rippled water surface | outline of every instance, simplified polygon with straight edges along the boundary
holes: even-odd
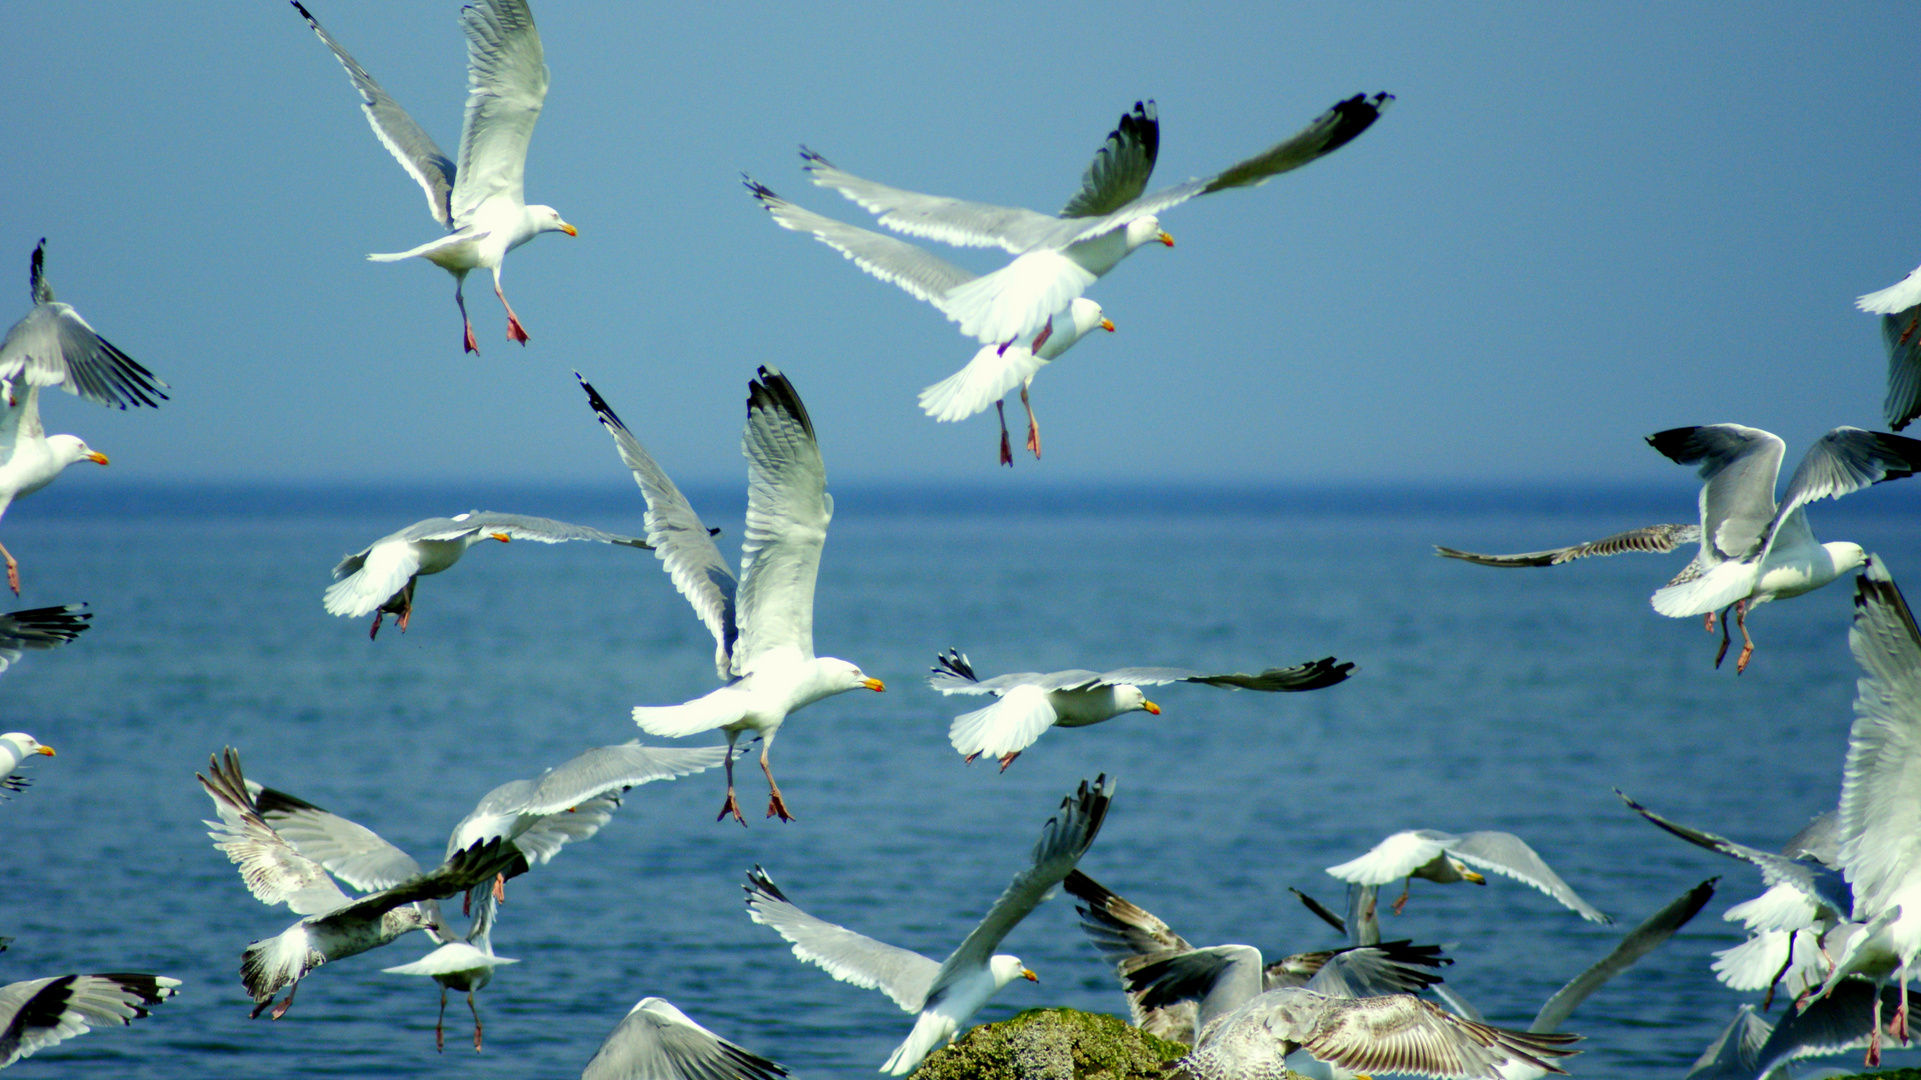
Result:
[[[1723,875],[1722,894],[1677,939],[1591,998],[1567,1026],[1590,1037],[1572,1071],[1595,1077],[1679,1076],[1743,1000],[1712,981],[1708,953],[1738,941],[1720,912],[1759,890],[1754,872],[1661,835],[1622,808],[1613,786],[1678,819],[1772,848],[1836,798],[1856,672],[1847,648],[1848,586],[1765,607],[1751,622],[1760,648],[1746,676],[1710,668],[1714,644],[1697,622],[1660,619],[1645,599],[1685,557],[1623,557],[1541,571],[1493,571],[1434,558],[1430,544],[1526,551],[1691,513],[1689,492],[1627,494],[1583,510],[1534,494],[1208,497],[1147,492],[1009,505],[973,496],[937,512],[926,499],[842,491],[820,581],[816,645],[886,680],[886,694],[852,693],[807,709],[784,727],[773,758],[797,823],[765,823],[758,770],[742,772],[751,828],[713,822],[723,791],[718,773],[638,788],[601,834],[510,885],[495,945],[519,960],[480,995],[486,1052],[466,1050],[465,1005],[452,1001],[448,1053],[433,1052],[434,985],[379,971],[426,953],[423,935],[327,966],[308,979],[287,1019],[251,1021],[236,971],[241,948],[293,921],[253,901],[199,824],[211,807],[191,775],[225,744],[242,750],[249,775],[359,821],[427,860],[482,793],[595,746],[634,738],[629,707],[683,701],[712,688],[711,641],[647,553],[596,546],[485,545],[449,574],[423,580],[408,635],[325,616],[318,600],[333,561],[413,519],[485,505],[638,532],[636,492],[345,498],[167,492],[81,503],[46,495],[7,516],[5,542],[23,561],[29,605],[91,600],[98,626],[73,647],[28,657],[0,680],[5,719],[60,750],[29,767],[35,786],[0,808],[0,932],[19,939],[0,961],[0,981],[75,970],[151,970],[185,979],[182,995],[135,1028],[78,1038],[21,1065],[21,1076],[574,1076],[638,997],[661,994],[709,1027],[808,1076],[872,1074],[910,1024],[883,995],[832,981],[743,914],[739,882],[759,862],[810,912],[939,959],[959,941],[1023,862],[1042,822],[1081,777],[1118,776],[1120,793],[1083,869],[1200,943],[1244,942],[1290,952],[1337,943],[1285,890],[1341,897],[1325,868],[1406,827],[1518,832],[1617,926],[1592,926],[1516,882],[1416,889],[1386,934],[1452,943],[1448,980],[1495,1022],[1524,1027],[1546,998],[1644,916],[1707,876]],[[1179,685],[1154,693],[1165,712],[1048,734],[1006,773],[964,765],[944,740],[951,704],[921,682],[935,651],[953,645],[987,672],[1156,664],[1245,671],[1333,654],[1360,664],[1350,683],[1307,695],[1267,695]],[[980,1020],[1044,1004],[1123,1012],[1115,986],[1062,898],[1042,907],[1005,941],[1043,980],[1009,987]],[[1886,489],[1816,509],[1816,532],[1859,540],[1901,572],[1921,573],[1920,493]],[[738,506],[700,502],[737,549]]]

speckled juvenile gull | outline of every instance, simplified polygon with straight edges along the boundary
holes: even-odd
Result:
[[[469,547],[486,539],[507,542],[516,539],[552,544],[573,541],[591,541],[646,549],[650,546],[643,540],[550,519],[505,513],[472,511],[452,517],[423,520],[391,534],[342,560],[332,571],[336,582],[325,591],[322,604],[331,615],[354,617],[375,613],[369,636],[375,638],[386,613],[397,614],[399,630],[408,630],[417,577],[443,572],[459,561]]]
[[[776,1080],[789,1074],[783,1066],[753,1053],[709,1031],[661,997],[645,997],[637,1003],[603,1043],[582,1074],[582,1080]]]
[[[99,403],[124,409],[129,405],[157,406],[157,399],[166,401],[165,383],[102,337],[70,305],[58,302],[43,270],[46,239],[42,238],[30,257],[30,296],[35,306],[0,339],[0,392],[11,396],[17,386],[57,387]]]
[[[750,871],[746,902],[751,920],[772,928],[792,944],[795,957],[817,965],[838,980],[884,992],[905,1011],[918,1014],[913,1029],[879,1070],[893,1075],[910,1074],[928,1053],[954,1038],[972,1016],[1014,978],[1039,979],[1014,956],[993,953],[1004,937],[1041,903],[1050,897],[1097,836],[1115,786],[1103,774],[1091,786],[1086,782],[1062,802],[1060,811],[1048,821],[1031,853],[1031,865],[1021,871],[963,942],[942,963],[813,917],[790,902],[759,866]]]
[[[96,1027],[123,1026],[149,1015],[151,1007],[174,995],[181,983],[178,979],[142,973],[116,973],[108,974],[72,974],[0,985],[0,1070],[49,1046],[85,1033]]]
[[[1404,891],[1392,906],[1397,915],[1403,909],[1413,877],[1444,884],[1465,881],[1485,885],[1485,877],[1467,868],[1468,864],[1508,876],[1545,893],[1591,922],[1608,923],[1613,921],[1583,900],[1521,838],[1505,832],[1483,831],[1456,835],[1427,829],[1395,833],[1356,859],[1328,868],[1327,872],[1336,878],[1364,886],[1378,886],[1404,879]]]
[[[1667,553],[1684,544],[1698,544],[1701,536],[1700,526],[1691,524],[1659,524],[1627,531],[1592,541],[1555,549],[1515,554],[1496,555],[1475,553],[1436,545],[1436,554],[1485,566],[1508,568],[1552,566],[1588,557],[1607,556],[1631,552]]]
[[[1078,669],[1048,673],[1022,672],[982,680],[977,677],[967,657],[952,649],[938,658],[928,685],[945,695],[994,695],[995,704],[955,717],[949,729],[950,744],[970,762],[984,754],[999,760],[1002,771],[1052,726],[1073,727],[1093,725],[1134,710],[1159,715],[1161,708],[1147,699],[1139,687],[1181,682],[1271,692],[1297,692],[1325,688],[1346,680],[1356,665],[1329,657],[1286,668],[1272,668],[1255,675],[1166,667],[1122,668],[1103,673]]]
[[[320,24],[298,0],[290,2],[346,70],[376,136],[424,190],[433,219],[448,230],[448,235],[401,253],[369,255],[373,261],[391,262],[413,257],[426,258],[455,276],[466,352],[479,351],[464,306],[464,279],[474,268],[492,271],[495,292],[507,314],[507,337],[524,344],[528,337],[501,289],[501,266],[506,254],[541,233],[555,231],[578,234],[552,207],[524,202],[525,161],[532,131],[542,109],[550,78],[538,32],[525,0],[472,0],[460,9],[460,21],[468,43],[468,96],[457,165]]]

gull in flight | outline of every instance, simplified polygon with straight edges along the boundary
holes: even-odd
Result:
[[[1467,864],[1506,875],[1545,893],[1591,922],[1606,923],[1613,921],[1583,900],[1520,838],[1506,832],[1483,831],[1457,835],[1426,829],[1394,833],[1361,857],[1326,869],[1331,876],[1362,886],[1380,886],[1404,878],[1404,890],[1391,907],[1397,915],[1403,911],[1413,877],[1444,884],[1465,881],[1485,886],[1485,876],[1470,869]]]
[[[529,337],[501,290],[501,265],[507,253],[543,232],[578,233],[550,206],[524,203],[524,168],[529,141],[548,90],[549,72],[530,10],[524,0],[474,0],[461,8],[460,21],[468,43],[469,90],[457,163],[446,156],[430,137],[316,20],[298,0],[290,2],[340,62],[361,97],[361,106],[377,137],[424,190],[432,216],[449,234],[401,253],[369,255],[369,259],[388,263],[420,256],[447,270],[457,280],[456,299],[462,315],[465,352],[479,352],[464,304],[464,279],[474,269],[492,270],[494,290],[507,314],[507,337],[524,344]]]
[[[1161,227],[1157,214],[1197,196],[1235,187],[1259,186],[1276,175],[1304,166],[1342,147],[1366,130],[1394,98],[1383,93],[1341,100],[1296,135],[1217,174],[1144,194],[1158,155],[1159,129],[1154,102],[1139,103],[1123,117],[1084,174],[1082,187],[1057,216],[904,191],[848,174],[803,147],[802,154],[814,184],[835,189],[873,214],[889,229],[958,246],[998,247],[1016,257],[1005,268],[946,289],[936,305],[968,337],[1001,347],[1033,339],[1030,351],[1043,347],[1051,318],[1139,246],[1156,241],[1171,247],[1174,241]]]
[[[20,610],[0,615],[0,671],[4,671],[20,658],[24,652],[52,649],[73,640],[90,628],[91,613],[85,611],[87,604],[76,604]]]
[[[993,953],[1004,937],[1041,903],[1050,897],[1097,836],[1116,784],[1101,776],[1090,786],[1085,780],[1045,825],[1031,855],[1031,865],[1021,871],[963,942],[942,962],[876,940],[811,916],[790,902],[759,866],[750,871],[745,889],[748,912],[752,921],[771,927],[792,944],[795,957],[818,966],[838,980],[884,992],[906,1012],[918,1014],[913,1029],[879,1071],[898,1076],[910,1074],[932,1050],[954,1038],[968,1020],[1014,978],[1039,979],[1014,956]]]
[[[1860,311],[1880,315],[1884,341],[1888,355],[1888,387],[1883,406],[1884,418],[1892,430],[1899,431],[1921,413],[1921,332],[1921,271],[1918,267],[1895,285],[1857,298],[1856,305]]]
[[[1125,668],[1102,673],[1079,669],[1049,673],[1023,672],[979,680],[965,656],[952,649],[938,658],[928,685],[943,694],[994,695],[996,703],[955,718],[950,728],[950,744],[970,762],[984,754],[999,760],[1002,772],[1051,726],[1076,727],[1096,724],[1128,712],[1145,711],[1158,716],[1162,709],[1146,698],[1140,686],[1183,682],[1271,692],[1316,690],[1347,680],[1355,665],[1329,657],[1288,668],[1271,668],[1258,675],[1210,673],[1191,669],[1160,667]]]
[[[423,958],[412,963],[381,969],[386,973],[429,976],[441,986],[440,1004],[435,1027],[436,1049],[444,1052],[443,1030],[447,993],[450,989],[465,992],[474,1023],[473,1046],[478,1053],[482,1047],[482,1026],[473,995],[490,983],[495,967],[520,962],[516,959],[496,956],[491,943],[491,931],[499,902],[490,891],[482,895],[469,931],[464,940],[447,941]]]
[[[4,514],[13,501],[46,487],[71,465],[83,460],[104,466],[110,462],[107,456],[90,448],[82,438],[69,434],[45,435],[38,407],[40,387],[29,382],[22,393],[17,387],[6,394],[4,402],[0,402],[0,516]],[[17,596],[21,590],[17,559],[0,543],[0,556],[5,558],[8,585]]]
[[[333,570],[334,583],[326,591],[322,602],[329,614],[356,618],[375,613],[369,639],[376,638],[385,614],[394,613],[401,633],[408,629],[417,577],[443,572],[459,561],[469,547],[488,538],[505,543],[517,538],[550,544],[572,541],[593,541],[645,549],[650,546],[644,541],[583,526],[523,515],[475,511],[451,517],[423,520],[374,542],[363,550],[342,560]]]
[[[152,1007],[177,993],[180,980],[144,973],[115,973],[111,974],[73,974],[0,985],[0,1070],[47,1047],[100,1027],[131,1025],[132,1021],[148,1016]],[[0,952],[10,939],[0,938]]]
[[[698,1024],[665,999],[649,996],[639,1001],[602,1044],[582,1074],[582,1080],[777,1080],[790,1074],[784,1067],[728,1041]]]
[[[690,504],[590,384],[580,380],[590,404],[644,495],[646,536],[675,586],[716,639],[715,664],[724,687],[678,706],[636,707],[632,716],[643,731],[662,737],[681,737],[721,728],[731,749],[743,732],[754,731],[763,742],[759,761],[771,789],[767,816],[793,820],[771,771],[768,754],[775,736],[789,714],[821,699],[855,689],[884,690],[884,684],[845,659],[815,656],[812,629],[815,586],[821,552],[834,508],[813,426],[792,384],[775,368],[764,366],[750,383],[742,450],[749,463],[748,502],[739,581]],[[727,796],[716,821],[731,815],[745,826],[735,795],[731,754],[726,760]]]
[[[41,239],[30,257],[30,294],[35,306],[0,339],[0,386],[8,397],[13,397],[13,387],[19,384],[42,387],[55,386],[101,404],[125,409],[129,405],[154,407],[168,396],[161,389],[168,386],[97,333],[71,306],[57,301],[44,273],[45,238]]]
[[[32,735],[22,732],[0,733],[0,793],[21,791],[31,783],[27,777],[11,773],[21,762],[34,755],[55,756],[55,751],[52,747],[39,743]]]
[[[1081,928],[1105,958],[1113,962],[1136,1026],[1159,1037],[1189,1045],[1194,1044],[1198,1006],[1228,964],[1244,961],[1262,967],[1261,991],[1300,986],[1333,995],[1366,996],[1417,991],[1441,983],[1437,968],[1453,963],[1438,946],[1414,946],[1407,940],[1290,955],[1265,965],[1260,950],[1239,944],[1197,949],[1156,916],[1112,892],[1077,869],[1064,878],[1063,887],[1080,902]],[[1298,1072],[1306,1063],[1295,1063]]]
[[[960,421],[995,405],[1001,423],[1000,463],[1011,467],[1013,459],[1004,413],[1004,396],[1018,385],[1029,422],[1027,449],[1040,458],[1040,436],[1028,391],[1038,371],[1096,328],[1111,332],[1116,328],[1098,304],[1081,296],[1051,316],[1038,349],[1019,343],[983,346],[962,370],[921,392],[918,401],[926,414],[941,422]],[[752,179],[743,181],[776,223],[792,231],[809,233],[876,277],[894,283],[917,298],[940,307],[947,292],[978,277],[917,247],[886,235],[839,222],[799,208]]]

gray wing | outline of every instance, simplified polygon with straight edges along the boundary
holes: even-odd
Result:
[[[1163,211],[1197,196],[1235,187],[1259,186],[1276,175],[1302,167],[1341,148],[1366,130],[1394,100],[1391,94],[1379,93],[1372,95],[1357,95],[1335,104],[1295,135],[1208,178],[1191,180],[1132,201],[1076,235],[1077,239],[1109,230],[1118,223]]]
[[[1285,958],[1266,969],[1263,990],[1298,985],[1333,997],[1360,997],[1417,992],[1443,982],[1437,970],[1455,961],[1442,955],[1443,945],[1413,945],[1408,938],[1371,945],[1352,946],[1327,953],[1306,954]],[[1309,966],[1315,968],[1308,979],[1297,981]]]
[[[1497,872],[1523,882],[1552,897],[1584,918],[1597,923],[1611,923],[1612,919],[1592,907],[1550,869],[1530,847],[1518,837],[1504,832],[1483,831],[1462,834],[1459,839],[1447,845],[1448,852],[1470,864]]]
[[[1061,808],[1045,825],[1031,853],[1031,865],[1018,874],[970,934],[943,963],[928,996],[936,996],[951,979],[963,978],[987,965],[1000,941],[1031,911],[1050,896],[1097,836],[1117,783],[1100,774],[1091,786],[1083,779],[1077,791],[1062,800]]]
[[[748,873],[749,884],[744,887],[750,920],[770,927],[791,943],[795,957],[816,965],[840,981],[884,992],[906,1012],[919,1012],[928,998],[942,967],[928,957],[881,942],[807,914],[789,901],[758,865]]]
[[[416,860],[371,830],[289,794],[247,782],[258,814],[278,835],[302,855],[314,861],[358,891],[371,892],[390,888],[422,872]]]
[[[1701,883],[1655,913],[1632,931],[1605,957],[1578,975],[1550,998],[1540,1010],[1528,1030],[1536,1033],[1556,1031],[1572,1011],[1597,989],[1663,943],[1695,916],[1712,897],[1718,877]]]
[[[285,902],[295,914],[310,915],[335,911],[350,902],[317,861],[300,853],[261,818],[249,793],[237,752],[228,747],[222,757],[210,757],[209,775],[195,775],[214,803],[220,822],[206,822],[214,831],[208,834],[238,868],[243,880],[256,899],[270,906]]]
[[[312,925],[340,928],[362,925],[378,919],[386,912],[406,904],[448,897],[492,881],[498,875],[515,876],[526,868],[526,860],[505,838],[494,838],[458,852],[438,867],[409,879],[389,889],[366,896],[314,920]]]
[[[0,615],[0,672],[20,658],[22,652],[52,649],[71,641],[89,628],[92,614],[84,611],[86,603],[22,610]]]
[[[1839,868],[1839,809],[1827,811],[1816,817],[1782,846],[1781,854],[1791,859],[1809,859],[1831,868]]]
[[[1109,960],[1117,963],[1140,957],[1171,951],[1190,951],[1193,947],[1159,918],[1107,889],[1078,869],[1073,869],[1062,879],[1062,887],[1082,904],[1075,906],[1081,917],[1081,928],[1100,952]]]
[[[1345,936],[1347,932],[1347,923],[1345,918],[1329,909],[1315,898],[1290,886],[1289,890],[1311,913],[1325,922],[1338,934]]]
[[[1550,1060],[1575,1053],[1566,1048],[1575,1036],[1516,1032],[1455,1017],[1418,997],[1398,995],[1328,1000],[1313,1028],[1298,1041],[1314,1057],[1356,1072],[1407,1072],[1439,1077],[1495,1077],[1498,1065],[1515,1060],[1556,1073],[1564,1072]],[[1307,992],[1281,990],[1266,997]]]
[[[472,0],[459,11],[462,27],[468,41],[469,85],[456,180],[450,200],[455,222],[464,224],[475,209],[489,199],[502,196],[517,204],[524,202],[524,167],[528,146],[548,88],[549,77],[542,46],[525,0]]]
[[[1849,643],[1863,674],[1857,683],[1855,714],[1845,760],[1839,812],[1841,861],[1855,890],[1857,915],[1878,914],[1903,901],[1921,855],[1921,835],[1913,826],[1921,810],[1921,772],[1911,766],[1921,752],[1921,631],[1882,560],[1876,558],[1857,579],[1854,620]]]
[[[1803,1010],[1789,1009],[1758,1050],[1753,1052],[1754,1069],[1743,1074],[1743,1079],[1762,1076],[1798,1059],[1839,1053],[1867,1045],[1873,1032],[1876,985],[1863,979],[1843,979],[1823,998],[1810,1001]],[[1882,1016],[1891,1017],[1900,1004],[1900,987],[1890,985],[1878,991],[1882,1001]]]
[[[582,1074],[582,1080],[771,1080],[789,1075],[784,1067],[720,1037],[695,1022],[665,999],[650,996],[639,1001],[602,1044]]]
[[[99,335],[71,306],[56,301],[44,274],[44,237],[30,257],[30,285],[36,306],[0,340],[0,383],[10,384],[21,381],[34,386],[57,386],[92,401],[124,409],[129,405],[157,406],[156,398],[166,401],[165,383]]]
[[[896,231],[964,247],[999,247],[1015,255],[1044,244],[1061,243],[1080,230],[1076,221],[1065,222],[1030,210],[997,206],[911,192],[879,184],[844,172],[802,146],[803,167],[816,185],[832,188],[879,217],[880,224]]]
[[[839,222],[799,208],[752,179],[744,177],[744,183],[780,227],[808,234],[838,251],[864,271],[884,281],[895,284],[913,296],[939,307],[945,294],[954,287],[974,279],[978,276],[935,256],[921,248],[889,236]]]
[[[1883,407],[1884,417],[1891,430],[1900,431],[1917,416],[1921,416],[1921,332],[1921,307],[1913,307],[1895,314],[1884,315],[1881,321],[1884,341],[1888,354],[1888,387]]]
[[[460,516],[460,521],[471,530],[476,529],[518,540],[529,540],[549,544],[573,541],[591,541],[647,549],[651,546],[641,539],[550,519],[516,514],[492,512],[474,512]]]
[[[1121,973],[1123,985],[1136,1011],[1147,1015],[1188,1002],[1196,1002],[1195,1030],[1202,1033],[1212,1021],[1231,1013],[1263,994],[1263,969],[1261,951],[1250,946],[1230,944],[1149,958]]]
[[[724,746],[673,748],[642,746],[636,740],[623,744],[591,749],[544,773],[519,807],[520,812],[532,814],[558,814],[586,800],[613,791],[621,791],[659,780],[668,780],[696,773],[723,764],[729,749]]]
[[[944,694],[999,695],[1010,689],[1021,686],[1033,686],[1045,692],[1064,689],[1076,689],[1094,685],[1100,681],[1101,674],[1089,670],[1075,669],[1050,673],[1028,672],[1011,673],[985,680],[978,678],[967,657],[951,648],[946,654],[937,654],[937,663],[929,680],[930,687]]]
[[[0,1069],[40,1050],[98,1027],[129,1025],[133,1020],[148,1016],[151,1007],[176,993],[180,980],[143,973],[80,974],[32,980],[0,986]]]
[[[424,131],[317,21],[298,0],[290,1],[323,43],[333,52],[361,96],[363,110],[377,138],[424,190],[431,214],[443,227],[452,228],[453,216],[451,197],[457,168]]]
[[[1762,1075],[1759,1069],[1759,1052],[1771,1035],[1772,1026],[1756,1014],[1752,1005],[1744,1004],[1738,1008],[1734,1018],[1720,1035],[1694,1063],[1686,1075],[1687,1080],[1753,1080]]]
[[[797,650],[802,657],[813,658],[812,619],[819,560],[834,507],[826,489],[825,469],[810,419],[791,383],[775,367],[761,366],[758,379],[750,381],[742,450],[749,463],[748,502],[743,542],[738,620],[742,636],[733,658],[732,673],[743,676],[758,657],[772,650]]]
[[[1845,426],[1834,428],[1809,448],[1789,482],[1775,517],[1776,526],[1804,505],[1825,498],[1837,498],[1881,482],[1907,477],[1921,469],[1921,441],[1900,436]]]
[[[1658,827],[1698,846],[1756,866],[1768,886],[1785,883],[1799,890],[1815,903],[1825,906],[1845,916],[1855,907],[1847,883],[1841,874],[1823,867],[1747,846],[1710,833],[1673,822],[1647,809],[1616,789],[1615,793],[1632,809]]]
[[[1699,497],[1702,556],[1711,562],[1745,558],[1761,549],[1776,519],[1775,486],[1786,445],[1771,433],[1733,423],[1664,430],[1646,438],[1647,443],[1678,464],[1699,464],[1698,474],[1705,483]]]
[[[1294,692],[1320,689],[1345,681],[1356,666],[1351,662],[1338,662],[1332,656],[1290,667],[1266,669],[1258,675],[1234,673],[1218,674],[1184,668],[1144,667],[1118,669],[1101,674],[1098,682],[1107,685],[1158,685],[1177,682],[1199,683],[1222,688],[1278,692]]]
[[[648,505],[645,521],[647,537],[674,584],[717,640],[716,665],[722,680],[729,678],[732,653],[738,636],[736,617],[736,580],[707,528],[675,485],[590,384],[575,372],[596,416],[613,439],[623,463],[630,469]]]
[[[1611,535],[1598,540],[1556,549],[1508,555],[1492,555],[1469,552],[1436,545],[1436,554],[1480,565],[1505,568],[1550,566],[1593,556],[1610,556],[1630,552],[1667,553],[1684,544],[1700,542],[1701,530],[1698,524],[1659,524]]]
[[[1136,102],[1132,113],[1124,113],[1084,173],[1081,189],[1059,214],[1064,218],[1101,217],[1121,208],[1142,195],[1156,163],[1159,141],[1159,130],[1155,102]]]

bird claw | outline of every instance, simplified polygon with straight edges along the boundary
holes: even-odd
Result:
[[[524,345],[529,339],[527,332],[517,318],[510,313],[508,318],[507,333],[508,338]]]
[[[778,789],[773,789],[771,792],[766,817],[772,817],[778,816],[783,822],[789,822],[797,820],[788,810]]]
[[[1008,767],[1015,759],[1019,757],[1022,751],[1014,751],[1004,754],[999,758],[1000,766],[1000,772],[1005,772]]]
[[[492,886],[492,892],[494,900],[499,904],[505,904],[504,889],[504,873],[497,873]]]
[[[480,351],[470,323],[464,320],[464,352],[477,355]]]
[[[7,578],[9,586],[16,597],[21,595],[21,586],[16,561],[9,557],[7,561]]]
[[[1041,451],[1040,440],[1037,427],[1030,426],[1026,447],[1038,461],[1041,457]]]
[[[745,828],[746,823],[742,815],[733,791],[730,787],[723,807],[716,818],[717,822],[725,819],[730,815]]]
[[[1753,644],[1746,644],[1738,656],[1736,665],[1737,675],[1743,673],[1750,660],[1754,650]]]

